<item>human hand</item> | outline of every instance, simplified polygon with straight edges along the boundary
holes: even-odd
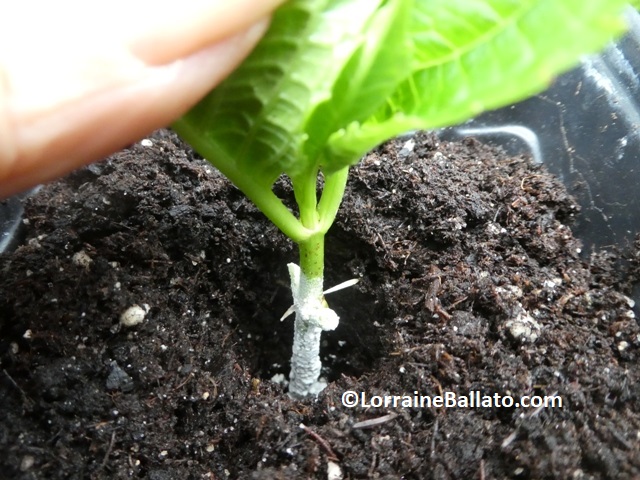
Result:
[[[22,0],[0,8],[0,199],[53,179],[111,153],[178,118],[231,72],[250,51],[266,30],[269,13],[284,0],[192,0],[185,2],[162,0],[113,0],[99,4],[78,0]]]

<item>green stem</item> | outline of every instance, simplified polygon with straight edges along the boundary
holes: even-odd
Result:
[[[300,266],[304,274],[309,278],[322,278],[324,261],[324,236],[334,221],[343,198],[350,168],[346,167],[337,171],[325,175],[324,187],[319,203],[316,194],[317,168],[299,177],[293,181],[296,200],[300,209],[300,216],[303,226],[310,230],[316,232],[308,238],[299,242],[300,256]]]
[[[295,198],[299,208],[300,216],[300,221],[304,227],[312,231],[316,231],[319,224],[317,208],[317,195],[316,190],[318,171],[315,167],[306,170],[296,177],[292,178],[292,182]]]
[[[300,211],[300,220],[303,226],[309,230],[315,232],[311,236],[299,242],[300,264],[301,272],[309,279],[323,279],[324,265],[324,237],[326,232],[321,230],[321,223],[317,208],[318,206],[316,189],[318,172],[317,168],[315,167],[304,172],[300,175],[292,179],[295,197]]]
[[[308,279],[322,279],[324,271],[324,233],[317,233],[309,238],[309,239],[299,243],[300,269]]]
[[[321,225],[321,230],[326,233],[334,221],[343,198],[349,173],[349,166],[342,169],[325,175],[325,182],[321,198],[318,207],[318,213]]]

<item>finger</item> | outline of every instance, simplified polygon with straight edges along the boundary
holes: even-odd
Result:
[[[50,51],[52,43],[56,49],[63,44],[67,51],[58,52],[58,57],[68,54],[69,50],[91,50],[100,49],[99,43],[128,45],[132,53],[148,64],[162,64],[184,57],[246,29],[271,13],[283,0],[191,0],[184,2],[176,0],[111,0],[107,2],[88,2],[84,0],[22,0],[0,6],[0,59],[3,49],[9,54],[15,52],[22,57],[26,50],[32,52],[38,60],[47,54],[56,54]]]
[[[160,64],[170,60],[188,55],[246,28],[265,17],[277,7],[284,0],[194,0],[180,3],[180,9],[175,9],[175,2],[158,3],[152,0],[153,8],[142,7],[136,8],[136,13],[129,14],[131,34],[128,42],[133,53],[146,62],[152,64]],[[145,26],[143,32],[139,26],[142,22]],[[126,1],[130,4],[135,2]]]
[[[110,71],[109,83],[57,107],[40,113],[27,109],[21,113],[12,108],[9,100],[8,115],[2,118],[2,94],[0,93],[0,179],[0,197],[6,197],[65,174],[82,165],[102,157],[138,139],[153,130],[166,125],[186,111],[232,71],[249,52],[266,30],[267,22],[262,20],[247,31],[181,60],[158,66],[150,66],[132,61],[123,63],[123,68],[117,71]]]

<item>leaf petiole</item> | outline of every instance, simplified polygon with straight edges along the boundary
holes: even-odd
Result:
[[[349,170],[348,166],[334,172],[325,174],[325,182],[321,197],[318,206],[318,214],[320,221],[320,227],[321,231],[327,232],[334,221],[338,210],[344,196]]]
[[[225,150],[219,148],[216,142],[211,141],[196,128],[194,123],[189,122],[182,118],[177,121],[172,125],[173,129],[197,151],[211,163],[251,200],[263,214],[288,237],[297,243],[304,241],[313,236],[316,232],[305,227],[285,205],[279,197],[272,192],[271,186],[256,181],[254,177],[238,169],[234,161]]]

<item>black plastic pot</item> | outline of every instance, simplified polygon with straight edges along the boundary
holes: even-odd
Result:
[[[0,202],[0,252],[9,251],[18,245],[20,236],[20,229],[22,225],[23,205],[23,200],[37,189],[32,190]]]

